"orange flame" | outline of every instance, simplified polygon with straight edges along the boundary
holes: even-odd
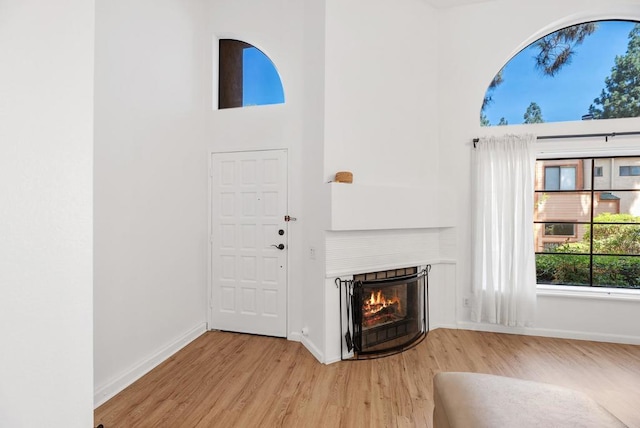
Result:
[[[376,291],[378,292],[372,292],[369,298],[365,302],[364,308],[366,313],[370,314],[374,314],[389,306],[399,304],[400,300],[396,297],[386,299],[381,290]]]

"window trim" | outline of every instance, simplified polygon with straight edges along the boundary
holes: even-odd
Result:
[[[614,288],[572,285],[567,285],[537,284],[536,296],[544,297],[577,298],[591,300],[601,300],[612,301],[610,300],[640,302],[640,290],[627,288]]]

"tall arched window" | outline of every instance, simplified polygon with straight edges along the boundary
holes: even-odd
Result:
[[[284,102],[284,92],[280,77],[273,63],[262,51],[250,44],[238,40],[228,39],[219,39],[219,66],[218,103],[219,109],[257,105],[279,104]]]
[[[608,153],[605,149],[573,157],[552,157],[547,154],[536,161],[534,200],[534,237],[537,284],[610,288],[640,288],[640,156]],[[603,20],[583,23],[566,27],[540,38],[515,55],[492,79],[483,99],[480,117],[483,126],[640,117],[640,22],[620,20]]]
[[[582,23],[561,29],[539,39],[525,48],[516,55],[498,72],[490,83],[482,103],[480,121],[483,126],[615,118],[640,116],[640,23],[632,21],[609,20]]]

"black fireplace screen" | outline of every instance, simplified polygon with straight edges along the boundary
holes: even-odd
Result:
[[[338,279],[341,290],[341,350],[344,358],[344,344],[349,352],[353,351],[354,358],[361,359],[383,356],[403,351],[417,344],[428,333],[428,317],[426,312],[428,295],[427,277],[430,266],[418,272],[418,268],[405,268],[359,275],[355,275],[353,280],[343,281]],[[343,327],[346,314],[346,331]],[[343,314],[343,304],[346,309]]]

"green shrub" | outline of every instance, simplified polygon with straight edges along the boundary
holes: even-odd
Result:
[[[590,285],[605,287],[640,288],[640,257],[608,256],[593,255],[593,281],[590,281],[590,274],[589,270],[590,256],[579,254],[591,253],[591,231],[587,230],[581,242],[564,243],[555,248],[552,252],[536,255],[537,282],[547,284]],[[640,254],[640,227],[636,225],[640,222],[640,218],[629,214],[615,214],[605,213],[595,216],[593,230],[593,252],[603,254]],[[599,224],[597,223],[614,223],[617,222],[626,224]]]
[[[640,223],[640,218],[629,214],[618,214],[604,213],[594,217],[593,236],[593,252],[598,253],[623,254],[640,254],[640,228],[635,224]],[[588,245],[590,241],[591,231],[587,229],[583,237],[582,242]],[[626,223],[624,224],[596,224],[599,223],[612,223]]]
[[[552,254],[540,254],[536,256],[537,282],[545,284],[589,285],[589,267],[590,257],[585,255],[561,254]],[[598,256],[593,257],[593,285],[603,287],[640,288],[640,257]]]

